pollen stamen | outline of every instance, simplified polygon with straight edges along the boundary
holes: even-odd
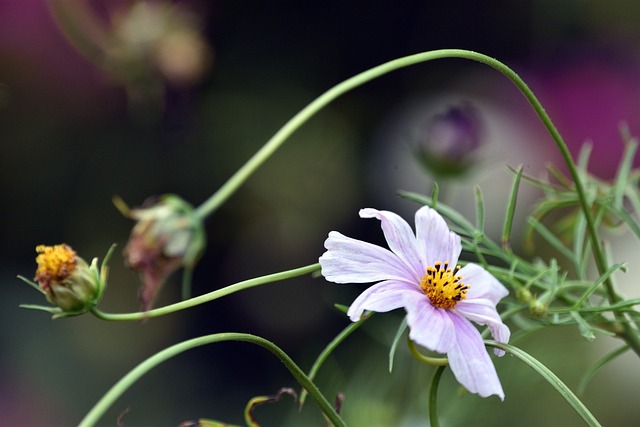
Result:
[[[44,290],[48,289],[53,281],[62,281],[73,273],[77,265],[76,252],[69,246],[65,244],[50,246],[40,245],[36,247],[37,256],[36,261],[38,266],[34,280],[39,283],[40,287]]]
[[[457,265],[452,269],[450,268],[448,262],[437,262],[432,266],[427,266],[427,273],[423,276],[420,284],[422,289],[429,298],[434,306],[445,309],[453,308],[460,301],[466,299],[466,294],[469,287],[462,282],[462,278],[458,273],[461,267]]]

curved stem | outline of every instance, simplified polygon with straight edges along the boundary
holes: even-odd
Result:
[[[506,351],[527,364],[539,374],[557,390],[560,394],[573,408],[583,419],[589,426],[594,427],[602,426],[586,407],[568,387],[551,371],[547,367],[527,353],[520,349],[511,345],[489,340],[485,340],[485,344]]]
[[[478,60],[484,56],[470,51],[451,49],[443,49],[408,56],[390,61],[358,74],[338,84],[321,95],[305,107],[294,116],[277,132],[215,193],[200,206],[196,209],[196,213],[203,218],[211,214],[243,184],[288,138],[292,134],[319,111],[337,98],[353,89],[392,71],[427,61],[441,58],[458,57]]]
[[[528,101],[552,137],[564,160],[575,185],[581,208],[585,217],[586,226],[591,241],[593,255],[598,271],[601,276],[607,271],[607,264],[603,249],[598,236],[596,223],[592,215],[583,182],[577,167],[565,142],[543,107],[526,83],[511,69],[499,61],[486,55],[471,51],[455,49],[442,49],[412,55],[393,60],[358,74],[333,87],[310,103],[291,119],[212,196],[196,209],[196,213],[203,218],[211,214],[247,180],[253,172],[277,150],[293,132],[324,107],[343,94],[365,83],[395,70],[431,60],[446,58],[460,58],[472,60],[489,66],[503,74],[518,88]],[[621,313],[613,313],[624,328],[621,336],[639,356],[640,354],[640,338]],[[612,281],[608,279],[603,281],[610,303],[620,302],[621,298],[615,291]]]
[[[496,59],[476,52],[456,49],[442,49],[412,55],[390,61],[356,75],[335,86],[310,103],[291,119],[246,163],[212,196],[196,209],[198,215],[205,217],[215,211],[278,147],[296,130],[316,113],[341,95],[369,81],[395,70],[431,60],[446,58],[464,58],[488,65],[506,76],[524,95],[552,137],[564,160],[575,184],[576,190],[585,219],[592,246],[593,255],[598,270],[601,276],[607,269],[606,259],[598,237],[596,224],[592,215],[584,186],[580,174],[565,142],[543,107],[526,83],[511,69]],[[620,313],[615,313],[624,328],[623,337],[639,356],[640,354],[640,338]],[[607,279],[604,283],[610,302],[615,303],[622,299],[616,292],[611,281]]]
[[[332,352],[353,332],[357,329],[367,320],[371,317],[371,313],[369,313],[356,322],[350,324],[337,335],[325,348],[319,355],[309,371],[308,376],[310,380],[313,380],[320,368]],[[301,410],[305,402],[308,391],[303,388],[298,399],[298,404],[299,410]]]
[[[317,387],[292,360],[287,354],[274,344],[267,340],[254,335],[239,333],[218,333],[188,340],[174,345],[165,349],[145,360],[118,381],[94,406],[79,424],[79,427],[87,427],[94,426],[111,405],[134,383],[153,368],[163,362],[188,350],[212,343],[227,341],[242,341],[258,345],[268,350],[278,357],[295,378],[309,393],[313,397],[328,420],[336,427],[347,427],[344,422]]]
[[[417,360],[423,363],[434,366],[448,366],[448,358],[434,358],[426,356],[419,352],[412,340],[409,337],[408,342],[408,346],[411,353]]]
[[[438,366],[434,372],[430,385],[429,394],[429,415],[430,427],[439,427],[440,425],[438,416],[437,405],[437,399],[440,380],[446,366]]]
[[[580,173],[570,152],[562,137],[546,112],[544,108],[525,82],[511,69],[495,59],[476,53],[472,59],[485,64],[499,71],[514,83],[527,99],[552,137],[566,164],[576,189],[581,209],[584,215],[588,233],[590,238],[594,260],[600,276],[604,275],[608,268],[603,248],[598,235],[596,223],[591,213],[591,209]],[[613,313],[621,323],[624,329],[624,339],[636,352],[640,356],[640,339],[621,313]],[[611,304],[618,302],[622,299],[615,291],[612,281],[608,278],[603,282]]]
[[[122,313],[118,314],[106,313],[95,308],[90,311],[97,317],[103,320],[110,321],[130,321],[143,320],[148,318],[157,317],[196,306],[231,294],[246,289],[274,282],[296,277],[307,275],[319,270],[320,266],[318,263],[307,266],[263,276],[239,282],[211,292],[176,303],[144,312]]]

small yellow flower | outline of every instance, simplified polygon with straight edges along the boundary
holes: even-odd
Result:
[[[89,266],[68,244],[60,244],[52,246],[40,245],[36,247],[37,256],[36,258],[37,268],[34,279],[34,283],[20,276],[20,278],[38,289],[44,294],[48,302],[52,304],[57,308],[34,306],[26,306],[51,312],[56,317],[82,314],[92,309],[98,302],[103,293],[106,286],[106,258],[101,269],[97,268],[97,258]],[[106,257],[110,256],[111,250]]]

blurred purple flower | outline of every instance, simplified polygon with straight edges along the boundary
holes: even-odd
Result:
[[[479,332],[470,321],[488,326],[493,337],[500,342],[507,343],[511,332],[502,322],[496,310],[497,303],[508,294],[507,289],[482,267],[470,263],[461,269],[457,264],[461,249],[461,238],[449,230],[443,218],[434,210],[426,206],[419,209],[415,216],[416,232],[396,213],[368,208],[360,211],[361,218],[378,218],[391,251],[373,244],[347,237],[335,231],[331,231],[325,245],[327,251],[319,259],[324,277],[334,283],[356,283],[379,282],[363,292],[349,308],[348,315],[353,322],[359,320],[365,310],[385,312],[404,307],[412,340],[430,350],[447,354],[450,367],[457,380],[468,390],[483,397],[494,395],[504,399],[503,389]],[[499,356],[504,352],[496,351]]]
[[[627,123],[632,134],[637,134],[640,130],[640,68],[632,63],[615,58],[602,57],[588,52],[576,58],[566,59],[559,64],[552,65],[532,74],[530,83],[535,90],[570,149],[573,155],[577,156],[585,142],[591,141],[593,145],[589,167],[590,172],[603,179],[614,178],[624,147],[619,129],[622,122]]]
[[[455,176],[464,173],[471,165],[473,161],[473,153],[482,143],[482,123],[477,109],[471,103],[462,103],[451,107],[429,118],[424,125],[419,129],[417,138],[419,143],[416,149],[416,156],[423,166],[429,171],[438,176]]]

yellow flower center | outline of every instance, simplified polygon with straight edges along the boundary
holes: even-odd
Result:
[[[65,244],[50,246],[40,245],[36,247],[37,256],[36,261],[38,266],[34,280],[45,290],[50,287],[51,282],[56,281],[62,281],[71,275],[75,270],[77,265],[76,252],[69,246]]]
[[[422,289],[431,301],[433,305],[439,308],[448,309],[454,308],[458,301],[464,300],[469,287],[462,282],[462,278],[458,273],[460,266],[457,266],[453,269],[450,268],[448,262],[442,263],[437,261],[434,266],[427,266],[427,272],[422,278],[420,285]]]

